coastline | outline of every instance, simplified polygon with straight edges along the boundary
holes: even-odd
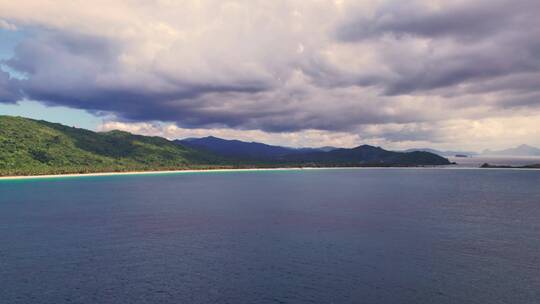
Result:
[[[174,170],[143,171],[108,172],[84,173],[55,174],[39,175],[31,175],[9,176],[0,176],[0,180],[36,179],[59,178],[72,177],[88,177],[111,176],[134,175],[159,175],[170,174],[193,173],[216,172],[223,172],[264,171],[270,171],[297,170],[308,169],[299,167],[291,168],[284,167],[282,168],[250,168],[228,169],[196,169]]]
[[[246,172],[269,171],[290,171],[313,170],[327,170],[360,169],[379,169],[383,170],[394,169],[401,169],[405,170],[410,169],[432,169],[455,170],[479,170],[486,171],[486,168],[472,167],[432,166],[434,167],[287,167],[265,168],[241,168],[219,169],[196,169],[174,170],[150,171],[137,171],[115,172],[80,173],[64,174],[31,175],[9,176],[0,176],[0,181],[7,180],[49,179],[62,178],[116,176],[143,175],[158,175],[192,173],[208,173],[231,172]],[[531,171],[540,170],[536,168],[503,167],[499,168],[490,168],[488,169],[503,170],[520,170]]]

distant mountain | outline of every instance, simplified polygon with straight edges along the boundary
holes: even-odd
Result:
[[[362,165],[377,166],[392,166],[435,165],[445,165],[450,164],[448,160],[432,153],[426,152],[415,152],[409,153],[388,151],[381,148],[365,145],[350,149],[330,147],[314,148],[294,148],[270,145],[254,142],[245,142],[237,140],[228,140],[210,136],[202,138],[190,138],[182,140],[177,140],[176,142],[185,146],[213,153],[223,157],[233,158],[237,160],[280,163],[286,165],[298,164],[314,166],[358,166]]]
[[[372,166],[403,166],[426,165],[447,165],[451,163],[447,159],[433,153],[420,151],[410,152],[400,152],[388,151],[381,148],[368,145],[363,145],[350,149],[337,149],[327,152],[322,151],[289,155],[284,156],[283,160],[292,162],[331,165]]]
[[[292,154],[296,154],[312,152],[327,151],[334,149],[336,149],[331,147],[317,148],[294,148],[270,145],[256,142],[247,142],[236,140],[228,140],[211,136],[207,137],[201,138],[191,138],[180,140],[176,140],[175,142],[188,147],[205,150],[222,156],[240,159],[263,160],[274,160],[279,159],[285,155]]]
[[[338,148],[331,146],[323,146],[325,147],[316,148],[316,150],[321,150],[319,151],[327,152],[338,149]]]
[[[540,149],[538,148],[524,144],[517,147],[503,150],[497,150],[493,151],[488,149],[483,151],[481,155],[496,156],[540,156]]]
[[[474,156],[479,154],[475,152],[465,151],[442,151],[434,149],[426,148],[412,148],[414,149],[409,149],[402,151],[405,152],[416,152],[414,151],[428,152],[436,154],[445,157],[453,157],[457,155],[468,156]]]

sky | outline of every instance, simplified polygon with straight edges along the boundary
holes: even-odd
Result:
[[[393,149],[429,147],[443,149],[481,150],[506,148],[524,143],[540,147],[540,37],[540,2],[536,0],[419,0],[401,1],[293,0],[257,1],[200,0],[110,1],[19,0],[0,2],[0,114],[27,116],[102,131],[120,129],[140,134],[164,136],[171,139],[207,135],[292,146],[332,146],[351,147],[361,144],[371,144]]]

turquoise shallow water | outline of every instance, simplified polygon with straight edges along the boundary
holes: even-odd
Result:
[[[169,174],[0,181],[0,303],[539,303],[540,297],[540,170],[366,169],[322,170]]]

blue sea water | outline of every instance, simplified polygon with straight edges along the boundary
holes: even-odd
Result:
[[[447,158],[452,162],[457,163],[448,167],[467,168],[478,168],[485,163],[492,165],[505,166],[523,166],[535,164],[540,164],[540,156],[475,156],[463,158],[464,157],[451,157]]]
[[[540,170],[410,169],[336,169],[285,171],[209,173],[66,178],[0,181],[0,303],[266,303],[540,303]]]

